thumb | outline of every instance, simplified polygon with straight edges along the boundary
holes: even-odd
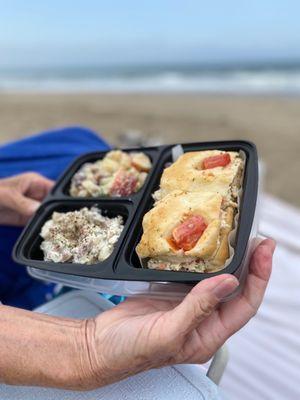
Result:
[[[232,293],[239,284],[238,280],[234,276],[227,274],[223,274],[202,281],[195,286],[179,305],[172,310],[168,312],[168,327],[175,334],[181,334],[185,335],[196,328],[197,328],[200,323],[211,314],[221,299]]]

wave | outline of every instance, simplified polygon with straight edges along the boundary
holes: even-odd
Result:
[[[107,73],[101,72],[97,73],[83,70],[68,73],[66,69],[54,72],[50,70],[45,72],[25,71],[0,71],[0,92],[70,92],[167,92],[238,93],[279,93],[300,94],[300,67],[295,69],[269,70],[263,69],[259,70],[205,71],[167,71],[140,71]]]

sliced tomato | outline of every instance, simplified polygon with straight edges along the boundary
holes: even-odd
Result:
[[[185,251],[191,250],[196,244],[203,233],[207,227],[207,225],[204,220],[202,216],[198,215],[195,215],[188,218],[182,223],[175,228],[172,233],[174,242],[176,243],[177,247],[182,249]]]
[[[203,160],[202,167],[204,169],[209,169],[219,167],[223,167],[227,165],[231,162],[230,156],[228,153],[225,153],[214,156],[208,157]]]
[[[129,173],[122,170],[117,174],[110,190],[110,195],[113,196],[128,196],[134,192],[136,188],[138,181],[137,177],[130,173]]]

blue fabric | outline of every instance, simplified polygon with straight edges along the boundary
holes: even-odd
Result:
[[[120,303],[125,300],[126,297],[122,296],[107,294],[101,294],[102,296],[110,301],[116,305]]]
[[[8,177],[17,174],[29,171],[33,171],[38,172],[51,179],[57,179],[64,169],[77,157],[85,152],[100,151],[109,149],[109,145],[92,131],[88,129],[80,127],[69,127],[67,128],[59,129],[32,136],[19,141],[10,143],[0,147],[0,178]],[[33,280],[27,273],[25,268],[15,264],[11,258],[12,248],[21,231],[20,228],[0,226],[0,298],[3,303],[9,305],[28,309],[32,309],[50,299],[53,289],[53,285],[46,285],[41,282]]]

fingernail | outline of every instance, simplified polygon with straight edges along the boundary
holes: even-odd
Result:
[[[266,238],[268,239],[264,242],[268,241],[266,242],[269,242],[269,245],[271,245],[270,248],[272,254],[274,253],[276,246],[276,241],[272,238]]]
[[[40,203],[36,201],[32,201],[29,208],[31,209],[29,210],[31,214],[34,214],[40,206]]]
[[[273,247],[272,248],[272,253],[273,255],[276,247],[276,241],[273,239],[271,239]]]
[[[213,292],[217,298],[221,300],[222,299],[233,292],[237,287],[239,284],[238,280],[234,277],[232,276],[233,277],[228,277],[228,278],[221,282],[214,288]]]

